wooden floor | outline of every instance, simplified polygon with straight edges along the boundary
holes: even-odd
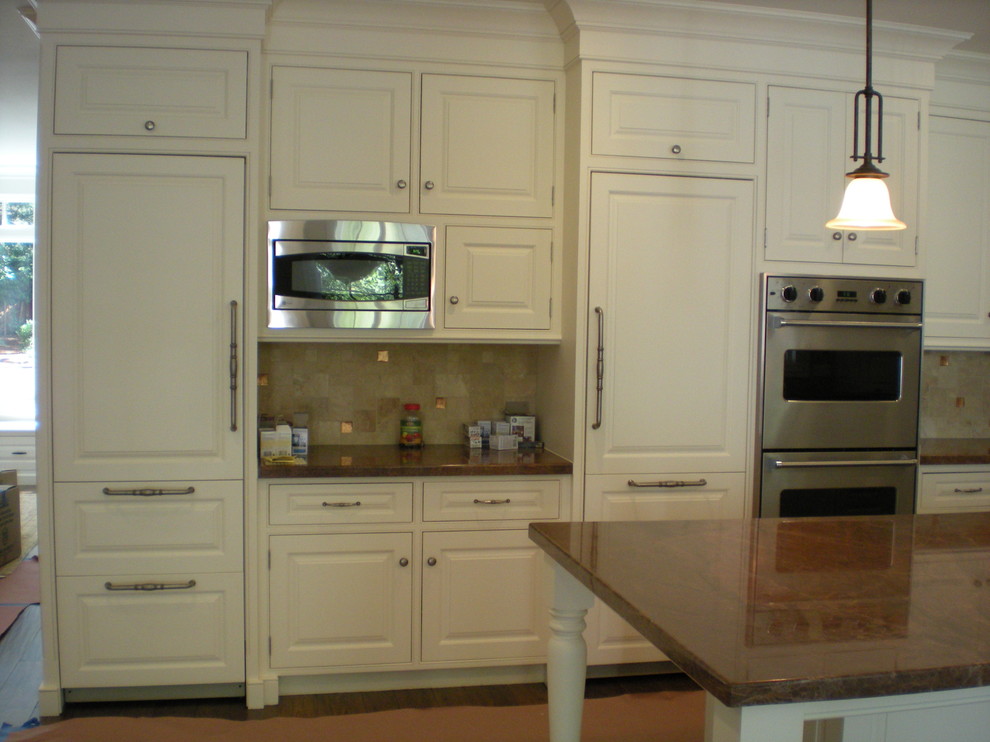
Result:
[[[541,683],[524,684],[289,696],[281,697],[279,705],[248,711],[242,698],[100,703],[67,703],[61,717],[42,719],[43,723],[83,716],[175,716],[220,718],[234,720],[248,720],[284,716],[308,717],[369,712],[401,708],[464,705],[492,706],[546,703],[546,687]],[[17,728],[30,719],[39,717],[37,690],[41,681],[40,609],[35,605],[25,610],[0,642],[0,720]],[[698,687],[683,674],[588,679],[586,695],[589,698],[662,690],[694,690]]]

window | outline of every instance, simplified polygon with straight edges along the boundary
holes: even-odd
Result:
[[[0,194],[0,428],[8,426],[13,421],[21,422],[34,421],[36,417],[35,396],[32,289],[33,285],[33,255],[35,235],[33,195]]]

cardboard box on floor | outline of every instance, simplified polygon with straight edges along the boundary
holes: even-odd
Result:
[[[20,501],[16,470],[0,471],[0,567],[21,556],[21,532]]]

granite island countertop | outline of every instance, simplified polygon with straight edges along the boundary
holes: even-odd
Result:
[[[930,438],[921,440],[919,444],[919,458],[922,466],[939,465],[990,465],[990,438]]]
[[[566,459],[543,449],[527,449],[500,451],[485,449],[471,449],[461,444],[431,444],[419,449],[405,449],[395,445],[319,445],[310,447],[305,463],[282,465],[259,465],[259,477],[263,479],[280,478],[455,476],[563,475],[572,473],[572,463]]]
[[[961,514],[636,522],[533,523],[529,534],[557,563],[622,616],[700,685],[729,707],[880,696],[990,686],[990,513]]]

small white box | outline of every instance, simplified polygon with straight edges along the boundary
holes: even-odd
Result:
[[[291,448],[293,456],[299,458],[306,458],[308,454],[308,428],[304,427],[292,427],[291,432]]]
[[[523,415],[506,415],[506,421],[511,427],[511,431],[519,437],[521,442],[533,443],[535,439],[536,420],[535,416]]]
[[[482,436],[478,435],[468,435],[465,439],[466,444],[470,448],[475,449],[479,449],[483,448],[483,440]]]
[[[510,423],[503,421],[494,421],[492,433],[494,435],[505,435],[513,433]]]
[[[277,422],[275,428],[273,448],[274,450],[273,456],[292,456],[292,430],[289,424],[285,422]]]
[[[510,450],[517,449],[519,439],[516,435],[510,434],[493,434],[490,438],[490,442],[489,446],[491,450]]]
[[[482,429],[480,425],[464,424],[464,432],[466,436],[475,436],[482,437]]]
[[[489,437],[492,432],[492,421],[488,420],[480,420],[476,422],[478,426],[481,430],[481,435],[485,438]]]
[[[269,458],[275,456],[275,444],[276,432],[274,428],[261,428],[259,431],[259,456],[262,458]]]

